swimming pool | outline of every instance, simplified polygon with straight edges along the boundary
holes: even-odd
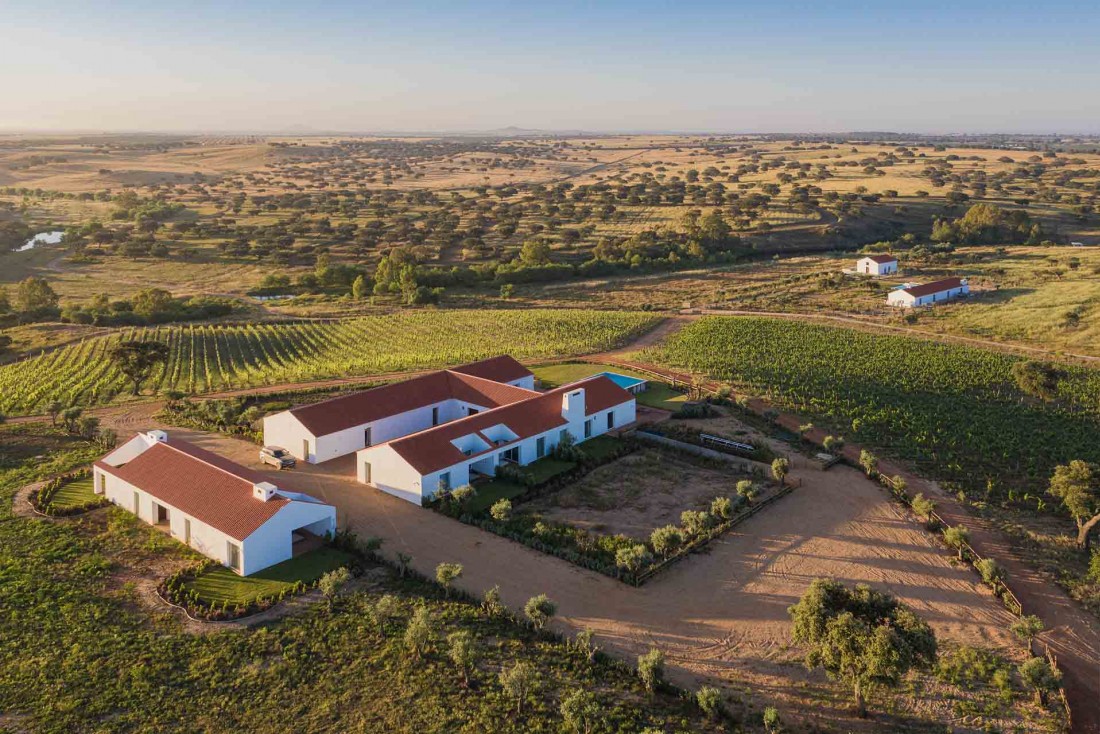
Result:
[[[598,374],[608,378],[624,389],[634,393],[640,392],[644,390],[647,382],[645,379],[625,375],[613,372],[606,371]]]

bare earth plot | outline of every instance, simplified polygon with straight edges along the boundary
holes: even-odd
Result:
[[[896,594],[932,624],[941,640],[995,647],[1018,655],[1007,630],[1013,619],[967,569],[954,566],[931,538],[888,500],[881,489],[854,470],[838,467],[824,473],[795,456],[792,477],[803,479],[804,486],[710,545],[707,553],[693,556],[639,590],[359,485],[349,478],[352,463],[341,460],[272,475],[284,487],[313,494],[339,507],[339,522],[366,536],[381,536],[387,553],[407,552],[418,570],[431,575],[439,562],[460,562],[465,568],[460,585],[477,595],[499,583],[505,601],[515,609],[534,594],[547,593],[559,604],[558,628],[569,633],[590,626],[608,651],[632,657],[656,644],[666,652],[676,682],[694,684],[702,680],[749,685],[740,695],[761,707],[767,702],[821,712],[822,721],[842,722],[845,729],[877,724],[856,722],[838,709],[845,704],[817,673],[804,672],[789,645],[790,626],[786,611],[815,577],[831,576],[847,583],[868,583]],[[257,446],[223,436],[169,429],[179,436],[255,468]],[[150,415],[133,407],[103,421],[125,431],[155,427]],[[942,703],[913,700],[908,711],[894,711],[902,719],[912,714],[947,722],[955,717]]]

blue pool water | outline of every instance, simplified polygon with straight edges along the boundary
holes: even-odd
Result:
[[[609,378],[619,386],[626,389],[645,383],[646,379],[628,376],[612,372],[602,372],[601,375]]]

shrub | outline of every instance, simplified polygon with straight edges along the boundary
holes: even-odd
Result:
[[[958,560],[964,560],[964,556],[969,540],[969,530],[964,526],[959,525],[948,528],[944,533],[944,540],[947,545],[957,551]]]
[[[790,463],[786,458],[778,457],[771,464],[772,475],[780,485],[782,488],[785,478],[789,473],[790,469]]]
[[[454,489],[451,493],[451,498],[457,505],[464,505],[474,498],[477,494],[476,490],[473,486],[466,484]]]
[[[664,673],[664,655],[659,649],[653,648],[648,652],[639,656],[637,662],[637,671],[644,686],[649,693],[654,693],[663,681]]]
[[[859,462],[860,466],[869,477],[875,477],[878,473],[878,459],[874,454],[864,448],[860,453]]]
[[[969,689],[973,689],[990,684],[996,671],[1006,668],[1004,661],[992,652],[970,646],[962,646],[940,657],[936,670],[936,675],[941,681]]]
[[[986,558],[978,561],[974,564],[984,581],[991,586],[996,586],[1002,582],[1004,578],[1004,570],[993,558]]]
[[[736,486],[737,495],[750,505],[754,501],[758,494],[758,490],[755,484],[750,480],[745,479],[738,482]]]
[[[1089,579],[1095,583],[1100,584],[1100,549],[1093,550],[1090,560],[1088,574]]]
[[[708,513],[700,511],[686,510],[681,513],[681,522],[686,531],[693,536],[703,533],[710,526],[711,518]]]
[[[696,702],[701,710],[710,718],[714,718],[720,713],[721,707],[721,695],[718,689],[710,686],[703,686],[696,693]]]
[[[506,611],[506,607],[502,601],[500,591],[499,585],[495,585],[486,591],[483,597],[482,606],[486,613],[491,616],[497,616],[502,614]]]
[[[774,707],[769,706],[764,709],[763,716],[763,724],[768,734],[775,734],[781,730],[782,725],[778,710]]]
[[[616,552],[615,562],[618,567],[626,569],[633,574],[637,574],[640,569],[651,563],[653,559],[647,548],[644,545],[638,544],[629,547],[621,548]]]
[[[592,630],[586,628],[577,633],[575,640],[575,646],[585,655],[586,659],[590,662],[594,661],[600,648],[593,642],[594,634]]]
[[[459,670],[462,676],[464,686],[469,687],[469,676],[471,669],[475,666],[477,658],[477,651],[472,633],[468,630],[461,630],[453,633],[448,637],[449,644],[448,655]]]
[[[340,589],[350,580],[351,576],[350,571],[345,567],[341,567],[323,574],[318,582],[318,587],[326,600],[329,611],[333,609],[335,602],[335,598]]]
[[[654,530],[651,534],[650,540],[651,544],[656,552],[666,556],[671,554],[677,550],[684,542],[684,537],[682,531],[676,526],[668,525]]]
[[[732,516],[733,512],[733,504],[730,498],[720,496],[713,499],[711,504],[710,511],[712,516],[721,521],[729,520]]]
[[[506,522],[511,518],[512,510],[512,504],[510,500],[506,499],[501,499],[494,503],[490,509],[490,516],[495,520],[499,522]]]
[[[922,493],[918,493],[913,499],[911,505],[914,512],[919,516],[927,520],[931,519],[931,515],[934,510],[934,502],[930,499],[926,498]]]
[[[1018,672],[1024,683],[1035,690],[1037,702],[1042,705],[1046,704],[1048,693],[1057,689],[1061,684],[1061,674],[1052,667],[1045,659],[1033,657],[1018,667]]]
[[[524,613],[536,630],[541,630],[556,613],[557,609],[556,605],[544,594],[530,598],[524,606]]]

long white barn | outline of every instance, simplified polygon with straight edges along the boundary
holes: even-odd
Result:
[[[924,306],[968,295],[969,287],[966,279],[954,278],[948,278],[926,284],[897,289],[889,293],[887,297],[888,305],[905,308]]]
[[[283,447],[300,460],[318,464],[362,449],[527,397],[534,388],[535,376],[511,356],[501,356],[446,370],[427,374],[407,380],[296,408],[265,417],[263,424],[265,445]]]
[[[153,525],[163,526],[174,538],[245,576],[294,557],[297,543],[302,549],[316,545],[310,541],[336,532],[336,509],[307,495],[283,490],[268,482],[265,476],[187,442],[171,439],[162,430],[138,434],[94,464],[94,491]]]

